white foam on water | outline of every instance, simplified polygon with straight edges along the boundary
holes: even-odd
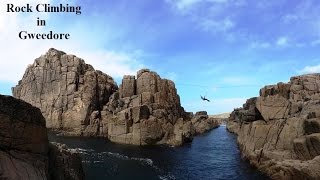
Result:
[[[176,179],[173,175],[167,174],[169,175],[159,175],[158,177],[162,180],[176,180]]]
[[[124,160],[129,160],[130,158],[128,156],[120,154],[120,153],[107,152],[103,152],[99,154],[105,154],[109,156]]]
[[[132,160],[137,161],[143,164],[151,167],[161,174],[158,177],[162,180],[173,180],[177,179],[173,176],[174,175],[168,174],[154,164],[153,160],[148,158],[129,157],[129,156],[114,152],[101,152],[99,153],[91,153],[91,156],[94,156],[96,160],[92,161],[89,161],[85,160],[81,162],[86,163],[103,163],[103,156],[107,156],[112,157],[123,160]],[[73,150],[83,154],[90,154],[88,153],[93,152],[95,151],[91,149],[87,149],[75,148]],[[97,158],[99,159],[96,159]]]
[[[93,161],[93,163],[103,163],[105,161]]]
[[[91,161],[83,160],[82,163],[91,163]]]
[[[69,148],[67,149],[76,153],[83,154],[88,154],[94,152],[94,150],[93,149],[89,149],[75,148]]]
[[[94,152],[94,150],[92,149],[85,149],[79,148],[75,148],[75,150],[83,152]]]
[[[164,176],[159,175],[158,178],[159,176],[160,180],[169,180]]]
[[[153,166],[153,161],[151,159],[147,158],[146,158],[130,157],[119,153],[107,152],[103,152],[100,154],[106,154],[112,157],[118,158],[124,160],[133,160],[141,162],[144,164],[151,166]]]
[[[141,158],[131,157],[133,158],[129,158],[133,160],[139,161],[150,166],[153,166],[153,161],[151,159],[147,158]]]
[[[101,154],[105,154],[112,157],[118,158],[124,160],[131,160],[138,161],[143,164],[146,165],[147,165],[153,168],[158,172],[162,175],[157,176],[161,179],[166,180],[174,180],[176,179],[172,174],[165,172],[161,169],[158,166],[154,165],[154,163],[152,159],[146,158],[131,157],[118,153],[108,152],[104,152]]]

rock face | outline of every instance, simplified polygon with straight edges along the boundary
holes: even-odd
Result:
[[[292,77],[289,83],[278,83],[277,85],[267,86],[261,89],[259,97],[250,99],[239,109],[235,109],[231,114],[227,126],[228,130],[238,134],[238,142],[243,156],[248,159],[254,165],[269,175],[274,179],[320,179],[320,81],[320,74],[309,74],[300,76]]]
[[[45,125],[45,121],[39,109],[34,107],[29,104],[11,97],[0,95],[0,173],[0,179],[64,179],[62,178],[54,178],[48,170],[51,165],[54,174],[55,172],[56,166],[52,164],[51,158],[57,158],[48,154],[54,146],[49,146],[47,135],[47,131]],[[66,168],[66,173],[61,176],[71,176],[67,173],[71,169]],[[67,178],[70,179],[83,179],[81,178]],[[82,169],[78,170],[82,172]],[[57,155],[61,153],[58,152]],[[80,162],[79,166],[81,166]]]
[[[68,133],[78,135],[85,132],[88,127],[93,134],[99,134],[99,122],[92,120],[92,116],[100,116],[100,111],[105,103],[107,103],[111,94],[117,90],[117,86],[111,77],[99,71],[94,70],[92,66],[87,64],[81,59],[73,55],[68,55],[61,51],[56,50],[52,48],[44,55],[36,59],[34,63],[28,67],[22,79],[17,86],[12,89],[14,97],[21,99],[39,108],[46,119],[46,125],[48,128],[61,129]]]
[[[192,139],[192,134],[190,130],[192,129],[190,119],[186,118],[184,110],[180,104],[180,99],[178,95],[174,84],[172,81],[160,78],[158,74],[147,69],[142,69],[137,74],[137,76],[124,76],[118,92],[114,93],[111,97],[109,101],[104,107],[102,113],[103,131],[111,141],[120,143],[140,145],[155,144],[162,144],[179,145]]]
[[[26,177],[30,179],[44,179],[47,177],[48,163],[48,159],[47,155],[48,149],[48,143],[47,132],[45,126],[45,121],[39,110],[28,104],[10,97],[0,95],[0,172],[0,179],[22,179]]]
[[[36,59],[34,63],[28,67],[22,79],[17,86],[13,88],[13,95],[17,98],[21,99],[41,109],[42,114],[46,119],[46,126],[67,135],[88,136],[103,136],[114,142],[126,144],[142,145],[159,144],[179,145],[192,140],[192,136],[196,133],[204,132],[216,125],[214,120],[205,115],[200,117],[196,116],[192,124],[191,120],[193,117],[188,115],[181,106],[179,96],[173,82],[169,80],[161,78],[158,74],[147,69],[143,69],[137,72],[137,76],[131,76],[127,75],[123,77],[122,84],[118,87],[111,77],[99,71],[94,70],[92,66],[87,64],[81,59],[73,55],[68,55],[61,51],[50,49],[46,54]]]

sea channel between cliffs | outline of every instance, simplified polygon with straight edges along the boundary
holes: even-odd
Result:
[[[320,98],[320,74],[312,74],[292,77],[288,83],[279,83],[275,85],[266,86],[260,90],[260,96],[248,99],[242,108],[236,109],[232,112],[227,122],[227,127],[219,125],[225,120],[209,116],[206,111],[193,112],[186,112],[180,103],[180,97],[173,81],[162,78],[155,72],[148,69],[140,69],[136,75],[125,75],[119,87],[111,76],[93,68],[82,59],[58,50],[51,48],[48,52],[36,59],[33,64],[28,66],[23,77],[16,86],[11,89],[14,97],[24,101],[39,109],[46,121],[46,127],[50,129],[49,141],[67,144],[72,150],[81,154],[84,168],[88,179],[233,179],[267,179],[267,177],[249,165],[253,165],[273,179],[316,179],[320,177],[320,140],[319,106]],[[238,135],[230,134],[228,130]],[[242,160],[241,156],[249,161]]]
[[[158,179],[169,180],[175,179],[179,180],[200,179],[208,180],[217,179],[238,179],[242,180],[251,179],[269,179],[255,168],[251,166],[246,160],[242,159],[237,144],[236,135],[229,133],[224,125],[219,127],[199,136],[195,137],[192,143],[186,144],[182,146],[173,148],[166,146],[138,146],[114,144],[102,138],[76,137],[67,137],[59,136],[49,133],[49,140],[66,144],[67,146],[80,153],[82,158],[83,166],[87,179],[108,179],[112,180],[123,179],[147,179],[154,180]]]

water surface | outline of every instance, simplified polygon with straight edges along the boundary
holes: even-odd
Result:
[[[70,148],[76,149],[81,153],[86,179],[108,179],[112,180],[139,179],[146,179],[150,180],[157,179],[198,180],[196,179],[204,180],[225,179],[229,180],[236,179],[244,180],[251,179],[268,179],[254,168],[250,166],[248,162],[241,159],[240,153],[237,146],[235,135],[227,132],[225,126],[220,127],[200,136],[195,137],[192,143],[180,147],[154,146],[142,147],[126,145],[120,145],[112,143],[102,138],[64,137],[59,137],[49,133],[49,140],[66,144]]]

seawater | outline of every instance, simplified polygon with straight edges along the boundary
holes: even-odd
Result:
[[[62,137],[49,133],[49,140],[52,142],[58,142],[66,144],[69,148],[74,149],[79,152],[82,158],[83,166],[86,175],[86,179],[90,180],[97,179],[120,180],[141,180],[197,180],[215,180],[221,179],[230,180],[235,179],[239,180],[258,179],[269,179],[254,168],[250,166],[248,162],[242,159],[236,141],[236,136],[226,131],[225,125],[220,127],[202,135],[195,137],[192,143],[180,147],[154,146],[139,147],[135,146],[114,144],[102,138],[66,137]]]

